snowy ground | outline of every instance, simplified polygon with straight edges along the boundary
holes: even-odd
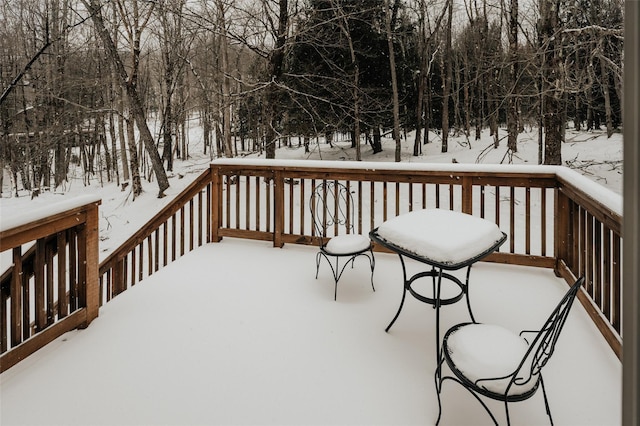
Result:
[[[306,425],[405,425],[434,424],[438,412],[435,385],[434,309],[409,297],[402,312],[389,334],[383,331],[397,309],[401,294],[401,267],[396,255],[376,254],[375,293],[371,288],[366,258],[347,271],[338,285],[338,301],[333,301],[333,281],[327,264],[322,264],[318,280],[314,280],[314,247],[288,245],[278,250],[269,243],[225,238],[222,242],[206,245],[176,261],[105,305],[89,329],[68,333],[1,375],[1,425],[154,425]],[[544,374],[555,425],[620,425],[621,364],[577,302]],[[472,278],[474,314],[479,321],[504,325],[514,331],[539,327],[568,287],[549,270],[481,263],[473,267]],[[492,422],[474,399],[455,383],[444,383],[442,425],[488,425]],[[512,405],[513,424],[532,425],[548,424],[541,392],[529,401]],[[442,308],[442,329],[469,319],[463,302]],[[501,404],[491,404],[502,420]]]

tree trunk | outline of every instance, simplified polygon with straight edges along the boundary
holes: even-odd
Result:
[[[172,76],[173,72],[171,61],[165,54],[165,61],[167,61],[165,73],[165,107],[163,117],[163,156],[162,154],[163,161],[166,161],[168,171],[173,171],[173,144],[174,116],[172,108],[173,86],[173,80]]]
[[[372,143],[373,153],[375,154],[381,152],[382,152],[381,137],[380,126],[378,125],[374,125],[373,128],[373,138]]]
[[[426,78],[422,72],[418,75],[418,89],[416,107],[416,130],[414,142],[413,153],[414,156],[418,156],[422,154],[422,148],[421,144],[422,140],[422,129],[424,125],[423,112],[424,97],[425,83]]]
[[[452,36],[451,32],[452,28],[453,5],[452,0],[448,0],[448,12],[447,25],[445,31],[445,50],[443,53],[444,82],[443,89],[442,116],[442,143],[441,152],[445,154],[448,150],[449,118],[449,95],[452,79],[452,66],[451,62],[452,50],[451,40]]]
[[[397,75],[396,69],[395,52],[393,41],[392,22],[392,12],[389,0],[385,0],[385,21],[387,37],[387,41],[389,54],[389,63],[391,74],[393,105],[393,132],[395,140],[395,162],[401,162],[401,144],[400,129],[399,106],[399,101]],[[394,5],[394,10],[397,10],[397,5]]]
[[[217,0],[218,14],[218,23],[220,34],[221,77],[222,83],[222,116],[223,128],[222,133],[225,156],[229,158],[233,156],[233,151],[231,129],[231,108],[232,108],[230,92],[231,92],[229,75],[230,75],[228,52],[228,44],[226,32],[226,21],[223,1]]]
[[[607,137],[610,138],[613,134],[613,122],[612,115],[610,94],[609,87],[609,76],[608,69],[603,59],[599,58],[601,74],[601,85],[605,103],[605,112],[607,133]]]
[[[134,199],[142,193],[142,186],[140,172],[140,168],[138,152],[135,136],[135,130],[134,119],[131,114],[131,110],[129,108],[128,117],[126,121],[127,137],[129,153],[129,157],[130,179],[132,187],[132,192]]]
[[[471,124],[471,101],[470,96],[469,89],[471,82],[471,76],[470,71],[471,67],[471,63],[466,53],[463,58],[464,76],[465,78],[463,82],[463,97],[465,128],[465,134],[468,138],[470,136]]]
[[[125,111],[124,104],[124,92],[122,88],[118,87],[118,93],[119,93],[117,106],[118,116],[117,120],[118,124],[118,138],[119,140],[121,161],[123,172],[123,181],[130,181],[130,175],[129,162],[127,152],[127,148],[125,128],[126,126],[124,116]]]
[[[511,87],[511,93],[508,94],[508,105],[507,124],[508,140],[507,147],[512,152],[517,152],[517,139],[519,127],[519,120],[518,105],[519,93],[518,74],[519,70],[518,61],[518,0],[511,0],[509,27],[509,87]]]
[[[545,132],[545,141],[544,164],[551,165],[562,165],[561,146],[564,134],[563,107],[562,100],[563,100],[561,68],[562,64],[559,50],[561,49],[560,41],[557,36],[558,30],[558,12],[559,4],[554,0],[541,0],[540,8],[541,12],[540,32],[542,37],[542,49],[544,53],[543,78],[544,124]]]
[[[81,0],[90,13],[97,32],[102,41],[119,77],[119,82],[123,87],[127,94],[131,110],[137,126],[157,179],[159,192],[157,197],[164,197],[164,191],[169,187],[169,182],[161,159],[146,121],[146,116],[138,93],[136,87],[127,83],[128,79],[127,73],[118,52],[112,39],[104,24],[101,12],[101,5],[95,0]]]
[[[105,131],[105,125],[104,116],[100,115],[96,120],[96,129],[98,138],[100,143],[102,143],[104,150],[105,162],[108,182],[112,182],[112,177],[111,168],[113,163],[107,142]],[[102,170],[102,167],[99,168]],[[115,151],[113,154],[115,155]]]
[[[431,90],[432,84],[431,78],[428,74],[426,84],[426,98],[423,106],[424,116],[425,116],[424,123],[424,127],[423,144],[425,145],[430,142],[429,135],[430,128],[432,116],[431,112],[432,98]]]
[[[117,139],[115,125],[115,121],[112,113],[109,113],[108,117],[109,121],[109,132],[111,143],[111,147],[113,155],[112,156],[112,166],[116,179],[116,183],[119,187],[120,183],[120,175],[118,166],[117,149],[117,145],[116,143]]]
[[[339,15],[340,23],[340,28],[342,32],[347,40],[349,48],[351,63],[353,70],[353,84],[352,93],[354,113],[354,119],[352,141],[352,147],[354,147],[356,152],[356,161],[361,161],[360,130],[359,89],[360,91],[359,83],[360,73],[350,29],[348,21],[340,4],[334,4],[334,8]]]
[[[265,154],[266,158],[275,158],[276,146],[276,129],[278,125],[281,112],[278,103],[278,89],[276,85],[282,77],[284,60],[284,50],[287,34],[289,20],[288,9],[288,0],[279,0],[279,6],[278,25],[275,36],[275,45],[269,56],[269,70],[270,82],[267,87],[265,96],[267,111],[267,120],[265,132]]]

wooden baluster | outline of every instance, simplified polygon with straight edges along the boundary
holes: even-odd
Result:
[[[150,276],[153,274],[153,262],[154,248],[152,244],[152,240],[151,235],[149,235],[146,240],[147,240],[147,248],[148,260],[147,258],[148,266],[148,271],[147,275]]]
[[[45,328],[46,324],[45,290],[45,251],[46,244],[44,238],[39,238],[36,243],[35,261],[34,268],[34,275],[35,307],[34,311],[35,317],[35,332],[41,331]]]
[[[67,316],[68,310],[67,281],[67,231],[61,231],[57,233],[57,286],[58,284],[57,291],[58,296],[57,313],[58,319],[61,319]]]
[[[192,198],[189,202],[189,251],[193,251],[194,247],[195,239],[195,235],[194,208],[194,201]]]
[[[612,241],[611,236],[612,232],[608,227],[604,227],[603,238],[603,290],[602,311],[605,317],[609,319],[611,318],[611,292],[612,260]]]
[[[515,193],[515,188],[511,185],[510,190],[509,214],[510,222],[510,253],[515,253],[515,238],[516,240],[515,231],[515,205],[516,207],[515,200],[516,202]]]
[[[387,221],[388,217],[387,215],[388,203],[388,202],[387,180],[383,181],[383,222]]]
[[[282,247],[284,244],[282,237],[284,230],[284,181],[283,172],[277,169],[274,173],[274,189],[275,193],[274,195],[275,201],[274,212],[275,219],[274,228],[274,235],[273,239],[274,247]]]
[[[206,213],[203,210],[203,200],[202,191],[199,191],[197,196],[198,212],[197,216],[198,220],[198,235],[197,246],[200,247],[203,245],[203,233],[205,232],[203,228],[203,217]]]
[[[530,256],[531,253],[531,188],[526,186],[525,191],[525,253]]]
[[[176,225],[177,227],[177,218],[175,212],[171,217],[171,245],[170,243],[171,249],[171,260],[174,261],[176,260],[176,254],[177,248],[176,244],[177,232]]]
[[[69,230],[69,284],[69,313],[74,312],[78,307],[77,303],[78,287],[78,260],[77,253],[78,249],[77,238],[77,232],[75,228]]]
[[[585,264],[586,288],[588,293],[595,301],[594,284],[594,218],[587,210],[586,215],[586,233],[585,248],[586,246],[585,255]]]
[[[266,198],[265,202],[266,220],[266,232],[271,232],[272,222],[271,214],[273,209],[272,200],[271,202],[272,196],[272,192],[273,182],[272,177],[266,177],[265,180],[265,188]]]
[[[546,241],[547,233],[546,210],[547,210],[546,205],[546,188],[541,188],[541,206],[540,210],[541,220],[541,225],[540,229],[541,233],[540,237],[541,241],[541,256],[546,256],[546,251],[547,239]]]
[[[300,203],[299,207],[300,211],[299,210],[300,216],[300,224],[299,235],[305,235],[305,206],[307,205],[306,201],[305,190],[305,180],[301,177],[299,186],[300,190]]]
[[[168,262],[169,249],[168,242],[168,221],[164,221],[162,225],[163,235],[162,242],[163,262],[163,266],[167,266]]]
[[[260,213],[262,209],[260,200],[261,186],[260,180],[260,176],[255,176],[255,214],[256,230],[261,231],[262,229],[261,218]]]
[[[346,203],[346,225],[347,233],[353,233],[352,228],[355,224],[352,223],[352,211],[353,207],[351,204],[352,197],[351,194],[350,181],[346,181],[345,186],[347,190]]]
[[[137,282],[137,261],[136,263],[137,258],[136,255],[137,247],[135,247],[130,251],[131,263],[130,284],[130,286],[134,286]]]
[[[251,202],[250,198],[251,194],[250,185],[250,180],[251,182],[250,176],[245,176],[245,204],[244,208],[245,214],[245,223],[244,230],[250,230],[251,228],[250,220]]]
[[[292,177],[288,180],[289,194],[289,199],[288,197],[289,205],[289,210],[288,208],[289,213],[288,217],[289,223],[289,234],[294,234],[294,178]]]
[[[13,266],[11,285],[11,305],[10,309],[11,313],[11,347],[16,346],[22,342],[22,300],[23,292],[22,288],[24,271],[23,272],[22,255],[21,247],[15,247],[13,250]]]
[[[362,234],[363,232],[363,199],[362,195],[363,189],[363,184],[360,179],[358,182],[358,186],[357,209],[357,233]]]
[[[603,262],[602,249],[602,226],[601,222],[594,218],[594,250],[593,254],[594,270],[594,301],[600,308],[602,311],[602,266]]]
[[[375,183],[374,181],[370,181],[370,197],[369,201],[370,207],[370,229],[374,229],[375,227]]]
[[[55,252],[57,249],[57,240],[52,239],[45,245],[45,255],[46,275],[45,279],[46,285],[46,326],[52,325],[55,321],[55,313],[54,286],[55,282],[54,273],[54,262]]]
[[[206,218],[206,242],[209,243],[213,241],[212,227],[213,221],[212,196],[212,187],[214,186],[210,182],[206,187],[206,213],[207,211]],[[215,204],[218,205],[218,203]]]
[[[180,257],[182,257],[185,253],[185,210],[184,206],[180,208],[180,229],[179,227],[180,235],[180,239],[179,243],[180,249]]]
[[[408,199],[409,204],[408,207],[410,212],[413,211],[414,207],[414,199],[413,188],[414,184],[413,183],[409,183],[409,195],[408,193],[409,201]]]
[[[622,285],[622,262],[621,249],[622,243],[621,238],[618,234],[614,233],[613,238],[613,275],[612,280],[613,296],[612,305],[611,324],[616,331],[620,334],[621,332],[622,308],[621,297]]]
[[[222,212],[223,200],[222,181],[218,169],[211,168],[211,195],[209,199],[209,205],[213,207],[210,209],[211,219],[210,217],[211,225],[211,242],[218,242],[222,239],[219,234],[219,230],[222,224]]]
[[[454,194],[455,196],[454,186],[453,184],[449,184],[449,210],[453,211],[455,203],[454,202]]]
[[[154,240],[154,251],[153,268],[153,272],[157,272],[159,270],[160,266],[160,253],[161,249],[160,238],[160,234],[159,229],[157,229],[153,232]]]
[[[400,214],[400,183],[396,181],[395,190],[395,216],[401,215]]]

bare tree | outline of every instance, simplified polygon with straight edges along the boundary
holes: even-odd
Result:
[[[181,116],[176,99],[177,86],[183,82],[184,71],[186,64],[185,60],[194,34],[187,34],[184,13],[186,0],[158,0],[156,10],[159,25],[158,36],[162,57],[161,66],[162,70],[161,85],[163,89],[162,134],[163,148],[162,157],[167,166],[167,171],[172,171],[174,152],[180,151],[180,145],[177,140],[179,119]]]
[[[445,34],[444,35],[445,39],[443,52],[441,56],[441,66],[444,76],[442,110],[442,141],[441,152],[446,153],[448,150],[449,120],[449,100],[451,88],[452,76],[452,31],[453,9],[453,0],[447,0],[448,10],[446,25],[444,30]]]
[[[360,90],[360,85],[359,81],[360,77],[360,72],[350,28],[349,27],[349,22],[340,2],[333,0],[332,5],[338,18],[338,24],[348,43],[350,58],[353,69],[353,85],[352,89],[354,122],[353,129],[353,139],[352,144],[355,145],[356,153],[356,160],[361,161],[360,130],[360,123],[361,119],[360,114],[360,98],[359,94]]]
[[[391,78],[393,102],[393,122],[394,136],[396,144],[395,151],[395,162],[401,162],[401,143],[400,124],[399,109],[398,82],[396,68],[395,52],[393,38],[393,16],[393,10],[397,10],[398,6],[398,0],[395,1],[392,8],[388,0],[384,0],[385,14],[385,25],[387,38],[389,57],[389,64],[391,72]]]
[[[263,4],[263,9],[267,17],[270,29],[274,39],[274,46],[268,57],[268,75],[269,81],[267,86],[265,95],[266,121],[267,123],[265,135],[265,154],[267,158],[275,158],[276,140],[276,130],[281,114],[281,110],[278,100],[278,91],[277,84],[282,79],[285,55],[285,45],[286,45],[289,26],[289,5],[288,0],[277,0],[277,8],[278,12],[274,17],[270,9],[269,0],[262,0]]]
[[[156,147],[150,131],[147,125],[146,116],[137,88],[131,81],[117,50],[110,33],[106,29],[102,13],[101,7],[97,0],[81,0],[91,15],[92,21],[101,40],[117,72],[119,78],[119,82],[126,92],[132,112],[143,142],[152,164],[152,167],[158,183],[158,197],[164,197],[164,191],[169,187],[168,179],[164,169],[162,161]],[[142,189],[139,181],[134,185],[134,194],[139,195]],[[130,145],[133,141],[129,140]]]
[[[564,94],[560,52],[561,48],[561,41],[559,37],[559,15],[560,0],[540,0],[540,15],[539,30],[543,55],[542,77],[543,81],[542,91],[543,95],[543,120],[545,133],[544,144],[544,164],[557,165],[562,164],[561,153],[561,145],[564,135],[563,97]]]
[[[507,96],[507,124],[508,140],[507,147],[512,152],[517,152],[517,139],[519,131],[519,82],[518,33],[519,29],[518,12],[518,0],[510,0],[508,23],[509,28],[508,35],[509,44],[508,55],[509,77],[509,85],[510,91]]]
[[[227,27],[225,6],[222,0],[216,0],[218,16],[218,25],[220,36],[220,50],[221,64],[222,96],[221,101],[223,129],[223,146],[226,157],[233,157],[233,151],[231,129],[231,111],[232,107],[231,96],[230,76],[231,74],[228,49]]]

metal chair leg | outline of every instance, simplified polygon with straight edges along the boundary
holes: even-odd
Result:
[[[546,411],[550,421],[550,424],[553,426],[553,421],[548,400],[544,383],[542,376],[540,376],[540,380],[542,389],[543,395]]]
[[[375,289],[373,279],[374,272],[375,266],[375,258],[372,250],[370,250],[371,256],[369,259],[370,260],[371,272],[371,283],[373,291],[375,292]]]
[[[316,256],[316,279],[318,278],[319,268],[321,258],[321,254],[323,253],[318,252]]]
[[[471,268],[472,265],[469,265],[467,270],[466,277],[465,287],[464,291],[465,293],[468,311],[471,319],[473,323],[476,323],[476,321],[473,314],[470,301],[469,286],[469,280]]]

